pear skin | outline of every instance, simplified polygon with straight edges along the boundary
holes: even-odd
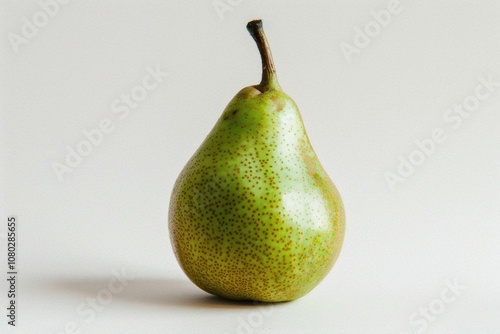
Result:
[[[172,245],[178,261],[186,275],[199,287],[209,293],[230,299],[272,302],[290,301],[303,296],[313,289],[328,274],[340,253],[345,231],[345,215],[342,200],[335,186],[323,168],[308,138],[297,105],[279,86],[270,50],[260,20],[250,21],[247,27],[257,43],[263,61],[263,76],[260,84],[242,89],[229,103],[212,130],[181,172],[172,191],[169,214],[169,228]]]

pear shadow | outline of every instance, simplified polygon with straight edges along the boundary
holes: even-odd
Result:
[[[187,280],[164,278],[166,279],[133,279],[126,282],[126,287],[117,282],[113,283],[116,292],[109,288],[110,282],[110,278],[87,278],[89,279],[78,278],[72,279],[68,279],[56,280],[47,282],[46,287],[56,294],[72,295],[81,299],[83,303],[87,298],[98,298],[99,294],[102,298],[106,298],[111,290],[113,303],[148,305],[154,307],[173,307],[219,309],[223,308],[230,309],[240,309],[271,306],[278,305],[284,303],[268,303],[249,301],[238,301],[226,299],[206,293]],[[118,291],[121,286],[123,290]]]

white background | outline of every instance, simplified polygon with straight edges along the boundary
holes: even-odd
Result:
[[[500,82],[500,5],[499,1],[403,1],[389,23],[348,61],[340,48],[342,42],[354,46],[355,30],[374,20],[371,12],[387,8],[389,1],[221,1],[226,10],[210,1],[74,1],[60,5],[57,13],[16,51],[9,39],[10,32],[22,36],[23,25],[42,9],[36,1],[0,1],[1,40],[0,102],[1,106],[2,201],[1,234],[5,237],[7,215],[17,215],[19,240],[18,327],[10,328],[2,305],[0,332],[27,333],[496,333],[500,332],[500,242],[500,86],[459,124],[442,119],[449,109],[475,93],[481,77]],[[298,103],[313,146],[344,199],[348,218],[344,248],[333,270],[317,288],[300,300],[284,304],[260,306],[228,302],[208,295],[192,284],[177,265],[168,237],[167,216],[170,193],[177,175],[210,130],[229,100],[243,87],[260,82],[260,59],[254,43],[245,28],[247,21],[262,17],[273,52],[282,88]],[[113,121],[114,131],[104,135],[102,142],[59,182],[51,164],[64,163],[68,145],[75,149],[85,138],[81,131],[95,129],[105,117]],[[113,101],[141,84],[149,66],[168,73],[161,84],[122,120],[111,108]],[[409,176],[390,189],[385,172],[396,173],[401,158],[417,157],[415,140],[426,140],[439,127],[447,137]],[[115,271],[125,271],[128,278],[123,290],[106,299]],[[0,268],[6,273],[6,238],[2,238]],[[100,297],[94,316],[76,310],[90,310],[89,300]],[[7,282],[1,278],[0,293],[3,306],[7,304]],[[455,295],[448,287],[449,283],[460,285]]]

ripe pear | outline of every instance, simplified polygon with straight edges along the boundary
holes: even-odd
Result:
[[[181,172],[174,186],[170,201],[169,226],[171,242],[178,261],[186,275],[199,287],[209,293],[230,299],[272,302],[290,301],[303,296],[313,289],[329,272],[338,256],[343,242],[345,226],[344,208],[340,195],[315,154],[305,130],[297,105],[280,87],[268,42],[259,19],[248,23],[247,28],[256,42],[261,55],[263,72],[261,84],[243,88],[229,103],[212,130]]]

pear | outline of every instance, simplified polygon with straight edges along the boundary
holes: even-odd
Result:
[[[305,130],[297,105],[280,87],[268,42],[264,33],[261,19],[248,22],[247,28],[257,44],[262,60],[262,79],[260,84],[243,88],[229,103],[214,127],[179,175],[172,192],[169,211],[169,230],[172,245],[178,261],[186,275],[200,288],[209,293],[230,299],[270,302],[290,301],[303,296],[313,289],[329,272],[338,256],[343,242],[345,226],[344,208],[340,195],[315,154]]]

